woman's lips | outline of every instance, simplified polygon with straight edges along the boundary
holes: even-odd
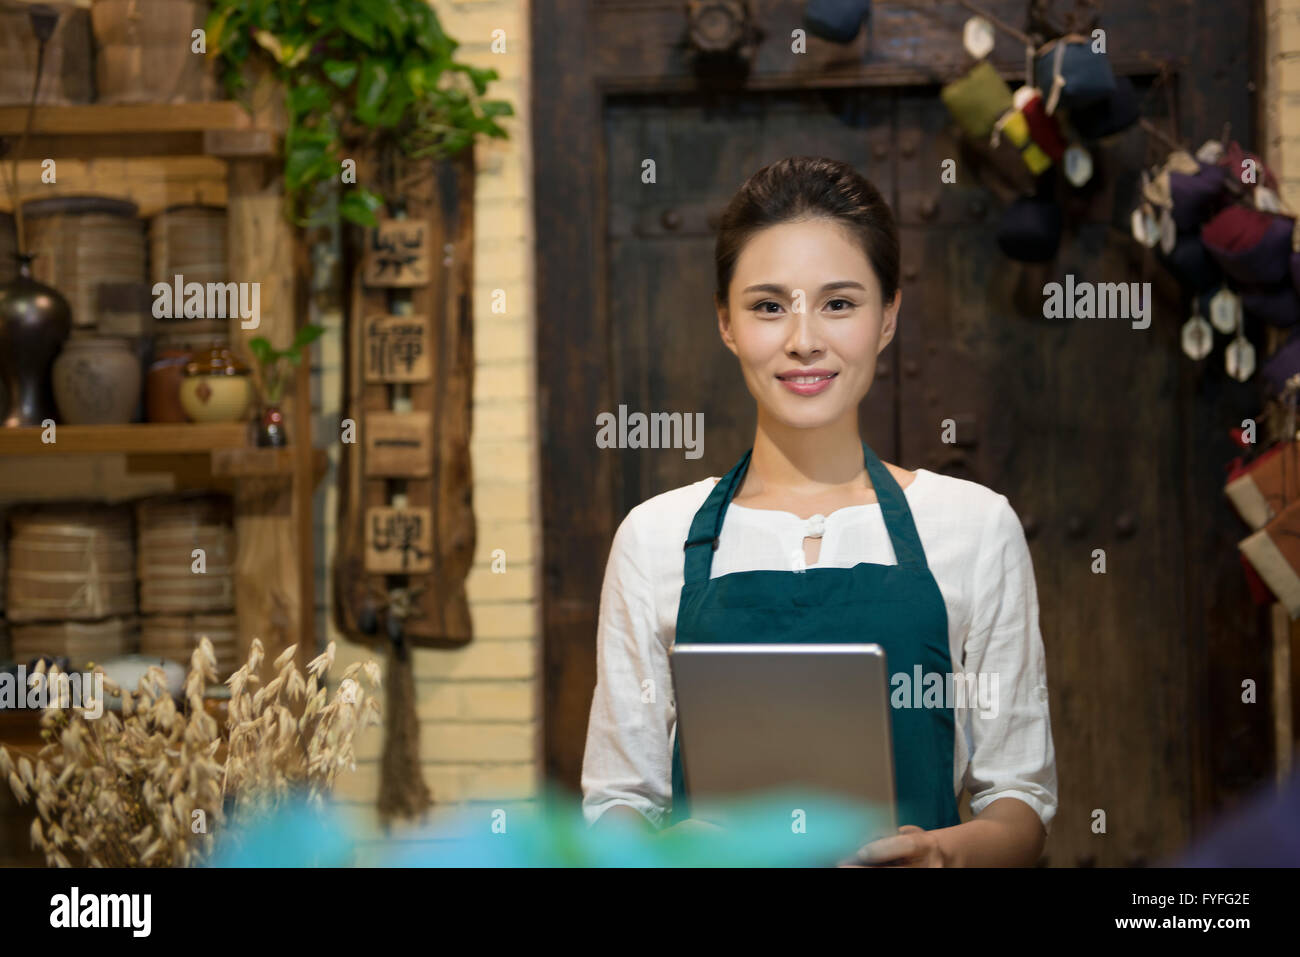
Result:
[[[819,394],[829,388],[838,373],[830,372],[814,372],[798,374],[778,375],[778,380],[789,390],[799,395],[808,396]]]

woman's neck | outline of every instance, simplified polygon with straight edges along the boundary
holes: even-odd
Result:
[[[813,495],[841,488],[871,486],[865,474],[861,439],[855,410],[838,421],[816,429],[799,429],[768,421],[760,414],[750,463],[743,487],[738,492],[748,496],[781,490],[800,495]]]

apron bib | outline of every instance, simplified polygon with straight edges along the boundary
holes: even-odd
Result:
[[[914,683],[919,675],[951,673],[946,606],[930,571],[904,493],[882,462],[864,442],[864,458],[898,565],[860,563],[850,568],[809,568],[804,571],[756,570],[709,577],[726,509],[744,479],[752,449],[717,483],[694,517],[685,547],[685,572],[676,629],[676,643],[877,643],[884,649],[890,675],[904,673]],[[898,824],[914,824],[928,830],[960,824],[953,786],[954,712],[945,707],[892,707],[891,718]],[[689,818],[689,797],[685,791],[678,736],[674,730],[671,824]]]

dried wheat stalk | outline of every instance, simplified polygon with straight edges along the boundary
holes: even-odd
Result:
[[[215,654],[206,636],[193,652],[184,687],[184,708],[179,710],[166,688],[163,669],[149,668],[134,693],[104,681],[106,692],[121,699],[121,716],[107,708],[97,720],[85,717],[95,703],[47,708],[40,719],[45,745],[34,762],[20,756],[17,762],[0,746],[0,772],[21,804],[33,798],[37,814],[31,829],[32,845],[41,848],[51,866],[194,866],[211,853],[215,833],[233,815],[264,812],[290,796],[303,796],[317,805],[331,792],[341,769],[355,769],[354,740],[358,732],[379,722],[380,669],[374,661],[348,666],[332,699],[323,684],[335,655],[335,643],[308,665],[306,679],[294,662],[295,645],[288,648],[273,662],[274,677],[262,684],[263,645],[255,638],[247,662],[227,680],[230,690],[225,759],[217,721],[203,709],[203,691],[217,679]]]

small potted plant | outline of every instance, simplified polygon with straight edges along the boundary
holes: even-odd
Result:
[[[289,366],[297,367],[301,364],[303,350],[323,334],[323,327],[312,324],[308,324],[299,329],[289,347],[283,350],[277,349],[264,337],[258,336],[249,340],[248,345],[257,362],[257,383],[262,402],[262,409],[257,438],[258,445],[264,447],[282,447],[287,444],[280,405],[286,387],[292,379],[293,370]]]

